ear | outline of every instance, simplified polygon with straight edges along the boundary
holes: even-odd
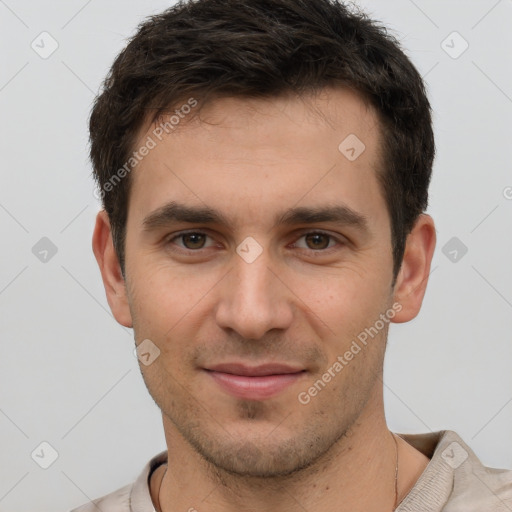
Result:
[[[92,242],[92,248],[100,269],[108,303],[115,318],[120,324],[126,327],[132,327],[132,320],[128,302],[125,282],[121,270],[118,258],[114,248],[110,224],[106,211],[102,210],[97,214],[95,227]]]
[[[433,220],[428,214],[421,214],[407,238],[404,256],[394,289],[394,301],[402,306],[391,322],[400,323],[409,321],[416,317],[420,310],[427,285],[430,272],[431,263],[436,243],[436,232]]]

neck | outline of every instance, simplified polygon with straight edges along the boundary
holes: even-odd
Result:
[[[285,477],[267,479],[228,474],[206,462],[180,435],[169,420],[164,415],[164,425],[168,450],[170,455],[168,468],[163,477],[159,494],[160,507],[163,512],[174,510],[196,510],[200,512],[233,512],[241,509],[262,512],[269,510],[294,511],[300,508],[313,512],[352,512],[357,511],[374,512],[393,511],[396,505],[395,486],[397,452],[399,461],[398,484],[398,502],[408,492],[427,465],[428,459],[402,440],[398,440],[398,452],[395,440],[385,424],[383,409],[380,414],[361,415],[350,430],[326,453],[312,465]]]

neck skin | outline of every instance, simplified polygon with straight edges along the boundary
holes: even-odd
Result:
[[[395,483],[396,453],[395,442],[385,423],[381,385],[347,435],[332,446],[331,450],[309,467],[286,478],[275,480],[250,478],[215,472],[176,430],[173,424],[164,415],[163,420],[169,456],[169,466],[162,465],[152,475],[150,485],[151,494],[154,505],[160,501],[158,512],[172,512],[178,510],[204,512],[234,512],[242,509],[257,512],[265,512],[269,510],[294,511],[301,508],[310,512],[381,512],[395,510]],[[397,436],[399,466],[398,475],[398,504],[406,496],[428,464],[429,459]]]

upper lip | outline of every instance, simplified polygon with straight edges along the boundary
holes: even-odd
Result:
[[[208,367],[207,370],[244,376],[264,376],[280,374],[292,374],[304,371],[304,368],[290,366],[290,365],[278,363],[269,363],[256,366],[250,366],[239,363],[225,363]]]

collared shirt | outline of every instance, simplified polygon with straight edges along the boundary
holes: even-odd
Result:
[[[403,439],[430,459],[429,463],[414,486],[396,509],[396,512],[512,512],[512,470],[502,470],[485,467],[473,452],[455,432],[449,430],[425,434],[399,434]],[[150,460],[134,483],[124,486],[116,491],[73,510],[71,512],[150,512],[155,512],[149,489],[149,479],[153,471],[162,464],[167,462],[167,451],[163,451]]]

